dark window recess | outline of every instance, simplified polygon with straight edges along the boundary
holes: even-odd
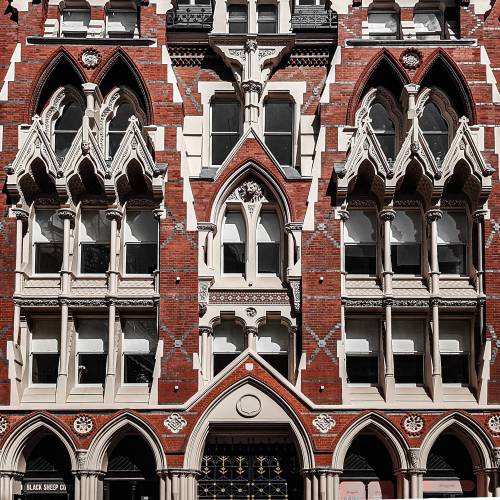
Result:
[[[407,354],[394,354],[394,364],[395,382],[405,384],[423,384],[423,355]]]
[[[442,382],[447,383],[467,385],[469,384],[469,360],[467,354],[441,354]]]
[[[224,273],[233,274],[245,274],[245,243],[224,243],[223,248],[223,261]]]
[[[57,383],[59,355],[58,353],[32,353],[32,383],[37,384],[53,384]]]
[[[35,243],[35,273],[57,273],[61,270],[63,257],[63,243]]]
[[[371,356],[357,355],[346,355],[346,362],[347,378],[349,383],[355,383],[378,384],[378,356],[376,355]]]
[[[347,273],[352,274],[376,275],[376,244],[349,244],[345,246],[345,269]]]
[[[438,162],[442,162],[448,150],[448,126],[441,114],[437,106],[432,102],[425,105],[424,110],[420,119],[420,127],[432,153]]]
[[[262,273],[279,275],[280,267],[280,247],[279,243],[258,243],[258,273]]]
[[[451,244],[445,245],[441,244],[437,246],[438,254],[439,269],[442,274],[466,274],[466,245],[460,244]]]
[[[220,354],[215,353],[213,357],[214,369],[214,376],[219,373],[235,359],[239,356],[240,353]]]
[[[78,382],[81,384],[100,384],[105,382],[107,354],[100,353],[98,354],[79,354],[78,359]]]
[[[266,34],[267,33],[277,33],[277,9],[275,5],[263,4],[265,5],[259,5],[257,9],[258,21],[258,33]]]
[[[228,10],[229,29],[229,33],[248,33],[248,10],[247,5],[237,4],[235,5],[229,5]]]
[[[124,354],[124,383],[146,383],[151,384],[153,376],[153,372],[155,361],[155,355],[149,354]]]
[[[265,142],[278,162],[282,165],[288,166],[292,166],[292,148],[293,112],[293,103],[286,101],[268,101],[265,106]]]
[[[391,120],[387,111],[383,105],[379,103],[375,103],[370,110],[371,125],[383,152],[388,160],[394,160],[396,156],[395,147],[395,129],[394,124]]]
[[[151,274],[157,269],[157,245],[153,243],[127,243],[126,248],[126,274]]]
[[[109,267],[110,253],[110,244],[88,243],[81,243],[81,272],[84,274],[102,274],[107,272]]]
[[[284,377],[288,379],[288,354],[261,354],[261,357],[280,373]]]
[[[122,103],[119,107],[114,118],[110,121],[108,133],[109,149],[109,157],[113,158],[118,150],[129,124],[129,120],[134,114],[134,107],[129,103]]]
[[[221,165],[227,157],[238,141],[240,136],[240,104],[236,101],[219,101],[212,104],[212,164],[217,165]]]
[[[73,102],[68,104],[64,107],[62,115],[56,122],[54,131],[55,149],[56,156],[61,159],[65,157],[76,135],[82,124],[83,115],[83,111],[77,103]]]
[[[404,274],[421,275],[421,253],[420,244],[393,244],[391,247],[391,253],[392,269],[395,274]]]

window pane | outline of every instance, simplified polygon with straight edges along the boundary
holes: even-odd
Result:
[[[258,8],[258,33],[277,33],[277,11],[276,6],[272,5],[259,5]]]
[[[442,378],[443,383],[450,383],[467,385],[469,382],[469,363],[467,354],[441,354]]]
[[[125,224],[125,242],[132,242],[141,243],[144,242],[156,242],[158,238],[158,224],[151,211],[127,211],[127,214]]]
[[[76,137],[76,132],[62,132],[55,130],[55,153],[58,158],[64,158],[71,146],[75,137]]]
[[[35,273],[57,273],[61,270],[63,257],[63,243],[35,243]]]
[[[80,384],[97,384],[104,383],[105,379],[107,354],[94,354],[79,354],[78,359],[78,375]]]
[[[293,126],[293,104],[287,101],[283,102],[268,101],[265,106],[265,132],[286,132],[291,133]]]
[[[237,354],[214,354],[214,376],[218,374],[235,359],[238,357],[239,353]]]
[[[240,103],[233,101],[221,101],[212,103],[212,132],[232,132],[236,133],[239,132],[240,124]]]
[[[371,124],[374,131],[379,132],[394,132],[395,130],[393,122],[391,120],[387,111],[383,105],[379,103],[375,103],[370,110],[370,114]]]
[[[239,274],[241,275],[245,273],[245,243],[224,243],[223,248],[223,272],[231,274]]]
[[[392,39],[397,38],[398,32],[398,25],[399,17],[397,13],[393,12],[368,12],[368,29],[371,38],[380,39]]]
[[[262,358],[267,362],[280,373],[283,377],[288,378],[288,355],[284,354],[261,354]]]
[[[368,354],[377,353],[379,349],[379,324],[378,320],[374,318],[360,319],[355,319],[349,318],[346,322],[346,352],[352,354]]]
[[[288,352],[289,342],[289,333],[287,327],[281,324],[281,320],[272,320],[268,319],[265,324],[261,325],[258,330],[258,336],[256,345],[257,347],[257,351],[261,354],[275,354]]]
[[[391,242],[404,243],[420,243],[421,239],[421,225],[419,213],[415,211],[399,210],[395,212],[395,217],[391,224]]]
[[[291,135],[266,135],[265,140],[266,144],[269,148],[280,165],[292,166],[292,139]]]
[[[214,327],[213,338],[213,352],[218,354],[223,353],[235,353],[240,354],[243,350],[245,345],[243,328],[234,321],[228,320],[222,320],[220,324]]]
[[[248,29],[248,10],[246,5],[231,5],[228,7],[229,19],[229,33],[247,33]]]
[[[346,357],[346,363],[347,379],[349,383],[353,383],[378,384],[378,356],[356,356],[350,355]]]
[[[56,211],[48,210],[41,210],[36,213],[34,228],[35,242],[62,242],[64,238],[63,222]]]
[[[428,132],[447,132],[448,130],[447,123],[443,118],[438,108],[435,104],[431,102],[425,105],[422,115],[420,119],[420,125],[422,130]]]
[[[129,353],[131,352],[147,354],[154,354],[156,350],[158,339],[157,324],[155,319],[126,319],[123,323],[123,351]]]
[[[73,33],[76,35],[85,35],[90,22],[90,9],[64,9],[62,13],[63,23],[62,29],[65,36],[71,35]]]
[[[88,210],[82,212],[80,242],[109,242],[111,237],[110,232],[110,222],[106,217],[105,210]]]
[[[55,127],[56,132],[59,131],[72,131],[76,132],[81,127],[82,123],[83,116],[83,112],[79,104],[73,102],[68,104],[64,107],[62,115],[57,121]]]
[[[448,136],[446,135],[440,134],[424,133],[424,136],[434,157],[437,159],[443,160],[448,150]]]
[[[34,353],[32,356],[32,383],[37,384],[53,384],[57,383],[58,372],[59,354],[55,353],[46,354]]]
[[[467,223],[465,214],[457,212],[451,212],[443,211],[441,219],[438,219],[437,225],[438,229],[438,236],[437,241],[444,244],[457,243],[466,244],[467,240]]]
[[[376,134],[377,139],[381,147],[382,151],[388,160],[389,159],[394,160],[396,156],[395,147],[395,134]]]
[[[345,269],[348,274],[355,274],[376,275],[376,245],[372,244],[350,244],[345,246]]]
[[[240,137],[238,134],[234,134],[230,135],[212,135],[212,165],[220,165],[223,163],[238,141]]]
[[[155,361],[155,355],[127,354],[124,357],[124,383],[146,383],[151,384],[153,376],[153,372]]]
[[[275,212],[265,212],[260,215],[257,231],[257,241],[262,243],[266,242],[279,242],[281,238],[280,237],[281,230],[278,217]]]
[[[110,121],[109,128],[110,131],[126,131],[129,125],[129,120],[134,114],[134,108],[130,102],[124,102],[119,106],[114,118]]]
[[[115,11],[108,11],[107,18],[108,23],[107,30],[113,36],[128,37],[132,37],[137,27],[137,11],[123,11],[117,10]]]
[[[374,212],[369,212],[358,210],[352,210],[349,215],[349,217],[345,224],[345,230],[344,241],[347,243],[376,243],[376,221]]]
[[[130,243],[126,245],[126,274],[151,274],[157,269],[157,244],[141,243],[134,244]]]
[[[395,383],[423,384],[423,355],[416,355],[394,354]]]
[[[441,23],[442,17],[440,12],[432,13],[418,12],[414,14],[414,20],[415,30],[417,35],[417,39],[440,39],[442,30]]]
[[[224,224],[223,237],[223,243],[241,243],[246,241],[246,228],[244,220],[241,212],[228,212],[225,216]]]
[[[110,256],[110,244],[87,243],[81,244],[81,272],[91,274],[98,273],[102,274],[108,271]]]
[[[394,245],[391,245],[391,253],[392,269],[395,274],[406,274],[419,275],[421,272],[421,248],[419,244],[410,244]]]
[[[125,134],[124,133],[120,133],[112,132],[114,133],[109,133],[108,137],[109,149],[109,154],[110,158],[113,158],[116,154],[123,139]]]
[[[438,251],[438,255],[439,271],[444,274],[466,274],[466,246],[461,244],[449,245],[440,244],[437,249]]]
[[[258,273],[267,273],[277,275],[279,275],[280,271],[280,247],[279,243],[258,243]]]

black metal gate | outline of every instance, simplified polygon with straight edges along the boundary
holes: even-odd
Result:
[[[292,444],[284,443],[270,443],[268,444],[219,444],[207,445],[203,458],[198,490],[199,500],[224,500],[229,499],[240,500],[297,500],[302,498],[302,480],[295,448]]]

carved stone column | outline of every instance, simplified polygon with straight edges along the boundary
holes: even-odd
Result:
[[[75,212],[71,209],[67,207],[58,210],[58,217],[63,220],[63,258],[61,272],[61,293],[65,295],[70,293],[71,283],[70,254],[71,250],[70,244],[71,240],[71,236],[70,234],[71,226],[75,219]]]
[[[430,226],[430,246],[431,244],[430,253],[430,273],[431,277],[430,286],[431,296],[439,297],[439,267],[437,247],[438,229],[437,227],[438,221],[442,216],[442,210],[435,208],[427,211],[426,215],[427,221]]]
[[[395,217],[395,211],[390,208],[386,208],[379,213],[379,216],[383,224],[383,269],[382,273],[384,286],[384,292],[385,296],[392,296],[392,278],[393,274],[392,270],[391,251],[391,223]]]
[[[252,350],[256,351],[256,342],[258,334],[258,329],[255,327],[251,326],[247,326],[246,328],[245,326],[245,332],[247,339],[247,347]]]
[[[341,472],[337,470],[328,468],[316,468],[312,469],[306,469],[301,472],[304,478],[304,498],[307,500],[337,500],[339,497],[339,479]]]
[[[13,495],[21,493],[19,483],[16,488],[16,481],[21,481],[23,474],[17,471],[4,470],[0,472],[0,500],[10,500],[14,498]]]
[[[199,471],[190,469],[169,469],[164,471],[165,477],[164,485],[165,487],[165,500],[197,500],[197,488],[198,484],[197,479],[199,475]]]
[[[202,384],[205,385],[210,380],[212,371],[211,368],[212,363],[211,362],[211,343],[213,332],[212,327],[204,326],[199,326],[201,354],[200,359]]]
[[[110,222],[110,261],[108,275],[108,293],[113,296],[117,291],[118,265],[117,252],[118,225],[123,216],[122,212],[116,208],[111,208],[106,211],[106,217]]]
[[[27,226],[29,215],[27,211],[21,208],[17,207],[12,210],[16,218],[16,270],[15,293],[21,292],[23,288],[23,275],[22,271],[23,253],[23,241],[25,229]]]
[[[118,335],[116,331],[117,310],[114,300],[110,300],[108,308],[109,312],[108,321],[108,347],[107,364],[106,377],[104,389],[104,402],[113,402],[115,397],[116,377],[116,357],[118,345]]]
[[[64,297],[61,301],[60,342],[60,353],[58,375],[56,390],[56,402],[61,403],[66,402],[67,391],[68,365],[70,341],[69,322],[70,315],[68,301]]]

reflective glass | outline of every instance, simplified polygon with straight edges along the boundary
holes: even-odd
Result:
[[[349,383],[378,384],[378,356],[347,355],[346,358],[346,363],[347,379]]]
[[[57,383],[58,371],[59,354],[53,353],[34,353],[32,356],[32,384],[53,384]]]
[[[279,243],[258,243],[258,273],[264,274],[265,273],[270,274],[279,275],[280,267],[280,247]]]
[[[395,382],[405,384],[423,384],[423,355],[407,354],[394,354],[394,368]]]
[[[292,164],[292,138],[291,134],[289,135],[266,135],[265,140],[266,144],[269,148],[280,165],[291,166]]]
[[[245,243],[224,243],[223,248],[223,272],[230,274],[241,274],[241,275],[245,273]]]

